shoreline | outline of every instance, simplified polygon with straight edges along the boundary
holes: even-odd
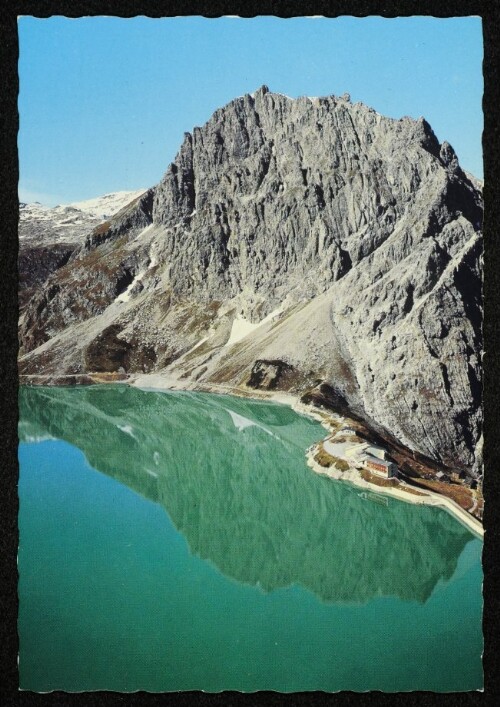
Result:
[[[323,467],[315,461],[313,451],[315,445],[308,449],[306,454],[307,464],[314,472],[334,480],[349,484],[367,491],[391,497],[406,503],[431,506],[444,510],[451,515],[479,539],[484,540],[484,530],[482,524],[452,500],[440,494],[426,490],[419,490],[419,495],[409,492],[405,492],[403,488],[395,488],[379,486],[371,483],[360,477],[359,473],[353,469],[343,472]]]
[[[150,373],[132,375],[126,379],[106,381],[95,377],[92,382],[98,384],[121,383],[147,391],[164,392],[171,391],[202,392],[246,398],[257,401],[266,401],[288,406],[298,414],[319,422],[325,429],[329,430],[328,417],[336,414],[332,411],[324,411],[323,414],[318,410],[301,402],[295,394],[279,391],[261,391],[257,389],[244,390],[235,386],[210,383],[198,383],[160,374]],[[315,447],[322,442],[324,437],[305,451],[306,463],[312,471],[332,479],[378,494],[392,497],[403,502],[436,507],[446,511],[469,530],[476,537],[482,540],[484,536],[483,524],[451,499],[428,489],[418,489],[418,495],[398,488],[384,487],[373,484],[360,477],[358,471],[352,468],[346,471],[333,470],[322,466],[316,462],[313,456]],[[93,374],[85,374],[90,379]]]
[[[351,469],[345,472],[331,470],[323,467],[316,462],[313,457],[313,449],[323,440],[319,440],[305,452],[306,463],[314,472],[330,478],[374,493],[392,497],[403,502],[436,507],[446,511],[465,527],[476,537],[482,540],[484,536],[484,529],[480,521],[475,518],[451,499],[428,489],[418,489],[419,495],[396,488],[384,487],[373,484],[361,478],[357,470]],[[324,428],[329,429],[328,423],[324,416],[313,408],[303,403],[294,394],[277,391],[260,391],[252,389],[247,392],[236,387],[217,384],[204,384],[198,385],[190,383],[185,385],[178,379],[169,379],[153,374],[144,374],[125,382],[135,387],[159,391],[172,390],[191,390],[195,392],[207,392],[257,400],[265,400],[289,406],[298,414],[308,417],[320,423]],[[147,386],[143,384],[147,382],[151,384]],[[158,381],[161,385],[157,386]]]

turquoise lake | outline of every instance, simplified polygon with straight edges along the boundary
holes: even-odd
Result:
[[[388,499],[386,505],[360,496],[359,489],[317,475],[305,465],[305,449],[326,434],[321,426],[284,406],[219,395],[144,391],[121,385],[66,388],[22,388],[20,392],[19,632],[21,689],[81,691],[273,690],[287,692],[310,690],[459,691],[482,689],[482,543],[445,511]]]

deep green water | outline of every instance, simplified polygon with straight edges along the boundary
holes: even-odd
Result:
[[[304,450],[325,433],[320,426],[279,405],[204,394],[146,392],[120,385],[71,388],[23,388],[20,394],[20,480],[19,619],[21,688],[39,691],[104,689],[122,691],[219,690],[386,690],[462,691],[482,688],[481,543],[444,511],[388,500],[387,506],[361,498],[356,489],[314,474],[305,464]]]

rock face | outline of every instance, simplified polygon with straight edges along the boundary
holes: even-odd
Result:
[[[258,389],[271,390],[281,387],[288,390],[291,386],[287,384],[287,380],[293,372],[293,368],[286,363],[278,360],[274,361],[267,361],[257,360],[252,369],[247,385],[252,388]]]
[[[481,407],[481,244],[482,198],[476,182],[462,171],[449,143],[440,144],[425,119],[386,119],[361,103],[352,105],[347,97],[289,99],[264,87],[217,110],[205,126],[186,134],[178,155],[159,184],[118,216],[98,227],[33,297],[20,322],[21,352],[21,373],[77,373],[91,370],[160,371],[186,385],[243,385],[284,388],[301,393],[323,380],[356,412],[386,428],[411,447],[447,464],[480,473]]]
[[[19,288],[19,300],[20,308],[23,309],[35,292],[47,279],[51,273],[66,264],[76,245],[61,243],[50,243],[46,246],[25,246],[21,245],[18,256]]]

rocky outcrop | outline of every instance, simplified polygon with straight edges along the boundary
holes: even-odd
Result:
[[[148,226],[152,223],[152,209],[154,193],[154,189],[149,189],[124,206],[120,211],[107,221],[103,221],[99,225],[95,227],[85,241],[84,251],[90,250],[109,240],[113,240],[124,234],[131,234]]]
[[[247,384],[249,387],[258,389],[271,390],[278,388],[278,386],[288,388],[287,381],[293,373],[293,367],[282,361],[277,360],[273,361],[257,360],[252,368],[251,374]]]
[[[75,248],[75,245],[60,243],[49,244],[45,246],[22,247],[19,252],[18,262],[19,282],[19,299],[20,307],[24,308],[36,291],[47,279],[56,270],[66,264]]]
[[[207,124],[186,134],[181,149],[159,184],[121,214],[98,228],[33,298],[20,323],[21,370],[28,373],[122,369],[130,373],[156,369],[186,385],[211,384],[285,388],[303,394],[323,380],[356,414],[383,426],[411,447],[449,465],[480,473],[482,312],[481,285],[481,242],[482,200],[477,182],[462,171],[451,145],[439,142],[425,119],[389,119],[345,97],[291,99],[263,88],[216,111]],[[111,332],[116,353],[104,363],[95,352]]]

